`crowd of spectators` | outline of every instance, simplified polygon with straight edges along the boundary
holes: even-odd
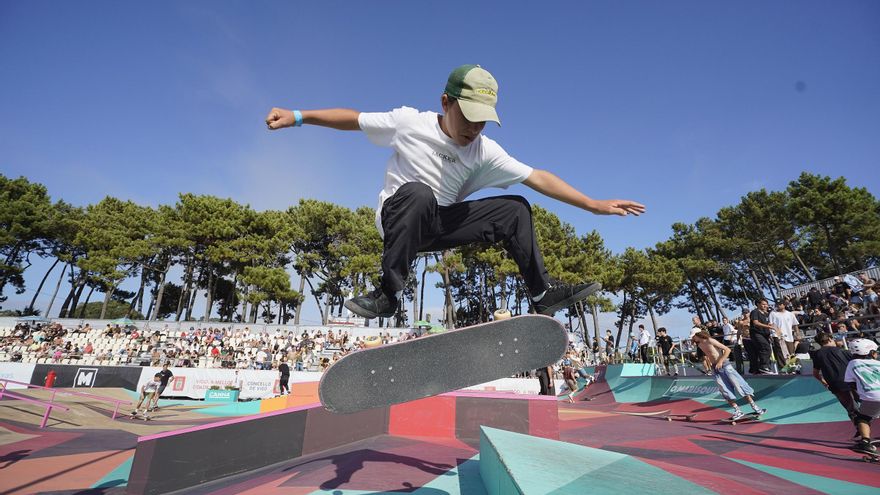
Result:
[[[802,291],[798,296],[786,296],[782,300],[795,313],[802,328],[839,334],[849,333],[853,335],[866,331],[872,332],[880,326],[880,299],[877,292],[880,288],[875,281],[863,273],[856,277],[835,277],[830,289],[822,290],[815,286],[808,291]]]
[[[345,355],[366,346],[366,338],[341,329],[306,329],[269,332],[242,328],[211,327],[199,329],[173,330],[166,326],[161,330],[109,324],[104,329],[96,329],[87,324],[65,329],[60,323],[39,324],[19,323],[13,328],[0,329],[0,361],[70,364],[128,365],[155,366],[167,363],[175,367],[228,368],[245,369],[275,369],[284,360],[295,370],[322,370]],[[399,333],[383,332],[379,336],[384,344],[415,338],[415,333],[408,331]]]

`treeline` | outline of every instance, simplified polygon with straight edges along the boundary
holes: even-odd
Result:
[[[353,210],[317,200],[303,200],[284,211],[258,211],[229,199],[181,193],[176,204],[152,208],[108,196],[96,204],[80,207],[51,199],[45,187],[22,178],[0,177],[0,304],[7,299],[8,291],[25,292],[24,273],[38,257],[53,261],[41,278],[28,305],[13,314],[40,314],[35,304],[38,294],[52,292],[44,315],[63,317],[136,317],[152,319],[288,322],[298,323],[307,288],[324,321],[341,312],[344,298],[370,290],[378,281],[382,244],[374,225],[374,210],[364,207]],[[715,218],[702,218],[693,224],[674,223],[671,237],[651,248],[612,254],[596,231],[580,234],[549,211],[534,205],[535,224],[547,267],[553,277],[564,282],[599,280],[607,290],[569,311],[571,324],[598,332],[598,313],[617,312],[619,335],[641,317],[662,315],[676,306],[711,320],[762,295],[774,299],[782,287],[878,264],[880,253],[880,203],[866,189],[849,187],[843,178],[834,179],[804,173],[784,191],[748,193],[737,205],[720,209]],[[450,327],[486,321],[495,309],[507,307],[517,314],[528,311],[528,300],[516,266],[500,246],[485,245],[427,254],[415,261],[396,325],[424,319],[424,293],[427,273],[438,273],[446,303],[443,318]],[[193,314],[198,294],[205,298],[203,314]],[[120,290],[123,281],[136,280],[137,291]],[[288,273],[297,273],[295,288]],[[616,293],[618,305],[608,296]]]

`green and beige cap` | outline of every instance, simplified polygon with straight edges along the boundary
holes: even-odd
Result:
[[[444,93],[457,99],[463,114],[466,119],[472,122],[481,122],[492,121],[501,124],[496,111],[498,85],[495,79],[489,72],[477,65],[463,65],[453,70],[449,77]]]

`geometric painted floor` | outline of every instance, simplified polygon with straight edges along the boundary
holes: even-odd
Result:
[[[730,413],[701,398],[675,399],[651,397],[647,401],[625,402],[637,391],[627,382],[611,380],[616,392],[605,382],[594,383],[586,392],[594,401],[559,402],[559,440],[623,455],[659,469],[658,483],[665,489],[696,484],[710,492],[729,494],[880,494],[880,465],[864,463],[859,455],[847,449],[854,429],[848,421],[819,421],[835,409],[823,402],[806,408],[808,397],[793,397],[775,402],[770,394],[765,401],[774,408],[766,421],[733,425],[719,422]],[[138,435],[217,420],[185,405],[167,409],[160,418],[148,424],[125,420],[109,421],[109,413],[100,406],[83,404],[74,415],[51,422],[49,428],[39,429],[28,406],[0,400],[0,493],[39,493],[124,494],[131,454]],[[429,495],[485,494],[479,471],[479,446],[452,439],[382,435],[188,491],[195,494],[329,494],[340,495],[398,493]],[[666,412],[697,412],[695,422],[665,420]],[[794,404],[797,410],[781,414],[785,404]],[[627,492],[627,483],[621,482],[618,492]],[[596,466],[582,466],[587,476]],[[615,469],[614,464],[597,469]]]

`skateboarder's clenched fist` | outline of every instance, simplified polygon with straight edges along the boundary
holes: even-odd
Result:
[[[266,118],[266,124],[270,130],[274,130],[294,126],[296,120],[293,111],[280,108],[272,108]]]

